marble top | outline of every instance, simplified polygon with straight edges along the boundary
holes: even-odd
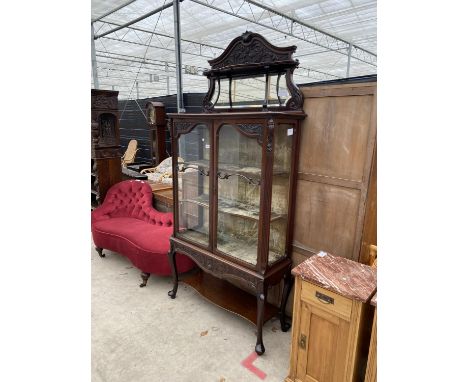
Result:
[[[325,252],[320,252],[293,268],[292,274],[314,284],[348,298],[363,302],[367,302],[372,295],[376,291],[377,279],[376,268],[371,267],[345,258],[332,255]]]
[[[373,306],[377,306],[377,291],[372,298],[370,302],[371,305]]]

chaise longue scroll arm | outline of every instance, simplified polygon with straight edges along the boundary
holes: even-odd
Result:
[[[92,220],[92,224],[96,222],[97,221],[105,220],[106,219],[110,219],[110,214],[114,211],[116,207],[113,203],[107,203],[103,202],[105,203],[95,209],[91,215]]]

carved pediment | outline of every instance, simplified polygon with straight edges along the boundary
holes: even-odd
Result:
[[[118,110],[118,91],[112,91],[96,89],[91,89],[91,109],[113,109]]]
[[[92,108],[99,109],[118,109],[118,102],[116,98],[111,97],[103,95],[98,95],[96,96],[92,96]]]
[[[284,47],[276,47],[271,44],[263,37],[256,33],[247,31],[232,41],[220,57],[208,61],[213,69],[220,69],[236,65],[244,65],[253,64],[270,65],[280,62],[285,62],[290,61],[293,65],[298,61],[292,60],[292,54],[296,51],[296,46]]]
[[[280,47],[273,45],[258,33],[247,31],[240,36],[231,41],[223,53],[218,57],[208,61],[212,68],[204,71],[204,75],[209,79],[209,89],[203,100],[203,111],[208,112],[233,110],[241,112],[242,102],[248,106],[247,110],[267,110],[271,109],[284,110],[302,110],[303,95],[291,79],[295,69],[299,64],[298,59],[293,59],[292,55],[296,50],[296,46]],[[262,95],[259,90],[246,89],[242,82],[252,77],[260,81],[256,84],[262,84],[265,89]],[[221,93],[228,94],[218,105]],[[236,92],[244,92],[240,99],[236,99]],[[244,94],[255,93],[247,100]],[[272,90],[276,83],[276,90]]]

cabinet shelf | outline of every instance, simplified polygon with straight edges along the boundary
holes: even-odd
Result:
[[[230,174],[228,175],[238,174],[243,175],[247,177],[254,177],[259,179],[261,176],[261,168],[257,167],[247,166],[241,166],[235,165],[231,163],[218,163],[218,172],[221,172],[223,174]],[[184,166],[198,166],[204,169],[209,169],[211,163],[207,160],[195,160],[193,161],[178,162],[179,167]],[[281,169],[273,169],[273,175],[287,176],[290,173]],[[194,168],[190,167],[188,168]]]
[[[218,198],[218,212],[243,217],[249,219],[255,220],[259,221],[259,207],[245,203],[235,202],[231,200]],[[189,198],[180,200],[180,202],[185,202],[192,203],[208,208],[209,206],[209,198],[207,194],[203,194],[195,198]],[[271,221],[273,221],[287,217],[285,214],[279,214],[272,212],[271,215]]]
[[[240,239],[234,237],[230,235],[217,235],[217,249],[222,252],[228,255],[246,262],[253,265],[257,265],[257,243],[250,243]],[[270,265],[281,259],[283,256],[280,254],[269,250],[268,264]]]
[[[244,240],[239,239],[229,235],[217,235],[217,249],[221,252],[250,264],[255,265],[257,264],[257,243],[249,243]],[[199,243],[207,243],[208,232],[203,230],[196,231],[191,229],[179,232],[180,237]],[[273,251],[269,251],[268,264],[271,265],[277,261],[284,257],[284,255]]]
[[[218,306],[236,314],[254,324],[256,324],[257,315],[256,311],[257,303],[255,296],[236,287],[224,280],[219,279],[205,272],[198,272],[195,274],[190,274],[183,278],[181,281],[195,289],[201,295]],[[273,305],[267,302],[265,305],[265,315],[264,320],[267,321],[277,315],[277,308]]]
[[[202,245],[207,245],[208,243],[208,238],[209,236],[207,231],[202,228],[198,230],[195,230],[197,231],[191,229],[179,231],[178,236],[183,237],[181,238],[187,239],[194,242],[204,244]]]

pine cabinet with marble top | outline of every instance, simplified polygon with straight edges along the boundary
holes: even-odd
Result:
[[[292,339],[290,373],[284,382],[353,382],[362,380],[365,369],[366,354],[361,352],[365,338],[364,332],[368,324],[367,319],[368,301],[376,291],[376,269],[344,258],[321,252],[296,266],[291,272],[296,278],[293,319],[293,335]]]

